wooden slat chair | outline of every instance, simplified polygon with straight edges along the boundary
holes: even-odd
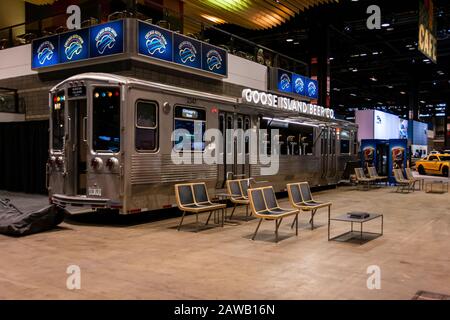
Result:
[[[254,240],[256,236],[261,224],[263,220],[270,220],[275,221],[275,239],[278,244],[278,231],[281,224],[284,218],[295,215],[294,221],[296,225],[296,234],[298,237],[298,220],[299,210],[284,209],[279,207],[278,202],[276,199],[275,194],[273,187],[262,187],[264,188],[249,189],[249,196],[251,209],[254,216],[260,219],[254,234],[251,240]]]
[[[396,192],[402,192],[407,191],[407,193],[409,193],[414,185],[415,184],[411,181],[405,178],[401,169],[393,169],[394,177],[396,184],[397,187]]]
[[[366,185],[368,190],[369,188],[370,190],[370,185],[374,183],[375,183],[376,179],[366,177],[366,176],[363,169],[361,168],[355,168],[355,173],[358,185]]]
[[[386,176],[379,176],[379,175],[375,167],[368,167],[368,171],[369,175],[370,178],[375,179],[376,182],[385,182],[387,185],[388,181],[388,177]]]
[[[302,211],[311,212],[311,218],[309,223],[311,224],[311,230],[314,230],[314,219],[315,215],[319,209],[324,208],[328,208],[328,214],[330,215],[332,203],[330,202],[323,202],[315,201],[310,190],[309,184],[306,182],[298,183],[288,184],[287,187],[290,202],[293,207]],[[293,228],[293,223],[291,227]]]
[[[416,188],[416,183],[419,183],[419,187],[420,186],[420,182],[423,180],[419,178],[415,178],[412,172],[411,168],[406,168],[405,171],[406,176],[407,180],[411,181],[413,184],[413,190],[417,189]]]
[[[250,202],[248,198],[248,187],[247,180],[227,180],[227,188],[229,196],[230,196],[230,200],[234,205],[232,212],[230,216],[231,220],[237,207],[238,206],[245,205],[246,209],[246,217],[248,217],[248,208]]]
[[[183,213],[180,223],[177,229],[179,231],[183,223],[186,212],[195,213],[196,215],[196,231],[199,232],[199,221],[198,217],[199,213],[210,212],[209,216],[205,225],[208,225],[210,219],[213,212],[220,210],[222,211],[222,228],[223,226],[224,218],[224,214],[226,206],[225,204],[217,204],[210,202],[205,183],[190,183],[188,184],[179,184],[175,185],[175,192],[177,204],[178,207]]]

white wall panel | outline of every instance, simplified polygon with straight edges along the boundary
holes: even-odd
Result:
[[[267,91],[267,67],[263,65],[248,60],[243,58],[228,54],[228,78],[223,80],[226,82],[246,87],[252,88],[258,90]]]
[[[5,79],[27,75],[33,74],[37,72],[31,70],[31,44],[10,48],[4,50],[0,50],[0,79]]]

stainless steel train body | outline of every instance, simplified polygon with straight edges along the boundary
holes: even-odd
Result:
[[[50,93],[50,151],[47,169],[47,183],[51,202],[66,206],[79,206],[116,209],[123,214],[154,210],[171,207],[175,204],[174,184],[183,182],[206,181],[211,192],[224,188],[226,179],[232,177],[249,177],[266,181],[274,186],[277,191],[284,191],[288,182],[308,181],[314,186],[336,184],[341,177],[346,162],[355,158],[357,127],[347,122],[318,120],[280,115],[276,111],[241,104],[238,98],[217,95],[108,74],[88,73],[72,77],[55,86]],[[225,129],[278,128],[285,136],[281,148],[278,174],[261,177],[261,165],[250,164],[248,153],[244,164],[229,163],[226,156],[223,164],[175,164],[171,156],[174,144],[171,139],[173,129],[182,128],[191,130],[196,126],[202,130],[219,129],[222,133]],[[235,141],[224,141],[224,145],[234,147]],[[298,133],[289,136],[291,128]],[[251,149],[246,145],[246,154]]]

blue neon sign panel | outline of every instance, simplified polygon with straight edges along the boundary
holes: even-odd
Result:
[[[138,53],[153,58],[154,58],[171,62],[173,61],[173,36],[171,32],[162,28],[149,24],[143,22],[139,22],[138,27]]]
[[[278,90],[282,92],[292,93],[292,75],[290,72],[282,71],[284,70],[279,70],[278,73]]]
[[[316,80],[308,79],[307,84],[306,91],[307,89],[307,96],[313,99],[318,99],[318,83]]]
[[[32,68],[38,68],[51,66],[55,65],[59,63],[59,36],[53,36],[43,39],[34,41],[32,47]]]
[[[32,69],[36,69],[68,63],[88,60],[92,58],[106,57],[118,54],[124,54],[126,47],[125,38],[130,35],[130,31],[125,28],[131,23],[124,20],[118,20],[106,23],[68,32],[62,34],[34,40],[32,44]],[[227,59],[227,52],[222,49],[145,22],[137,21],[137,54],[148,57],[226,77],[228,72]],[[136,55],[136,51],[130,52],[133,59]]]
[[[289,93],[293,94],[298,95],[312,99],[318,99],[319,94],[319,90],[318,83],[316,80],[280,69],[276,69],[276,74],[277,80],[275,89],[281,92],[285,93]]]
[[[227,53],[225,50],[203,43],[202,44],[202,70],[225,76],[227,75]]]
[[[201,47],[201,43],[195,40],[178,34],[173,34],[174,44],[174,62],[182,65],[198,69],[201,69],[202,64],[201,53],[202,55]]]
[[[89,29],[82,29],[77,31],[69,32],[60,35],[60,45],[59,47],[60,63],[72,62],[77,61],[84,60],[89,58]]]
[[[124,49],[124,31],[123,20],[119,20],[117,21],[111,22],[100,25],[94,26],[90,28],[90,57],[92,58],[111,55],[116,54],[123,53]]]
[[[307,90],[306,91],[307,85],[307,81],[305,77],[295,74],[294,73],[292,77],[293,87],[293,93],[298,94],[304,96],[308,95],[306,94]]]

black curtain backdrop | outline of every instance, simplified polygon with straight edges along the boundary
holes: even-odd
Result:
[[[0,123],[0,190],[4,190],[16,192],[47,194],[45,183],[45,168],[48,157],[49,141],[48,137],[49,121],[28,121],[26,122],[18,122]]]

